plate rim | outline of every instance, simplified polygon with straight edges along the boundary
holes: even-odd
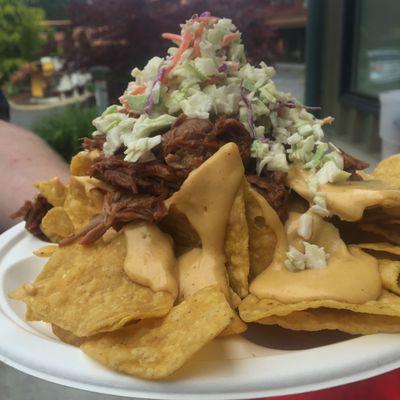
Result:
[[[334,375],[332,379],[321,376],[312,382],[288,385],[277,388],[269,388],[245,389],[239,392],[236,390],[216,393],[170,392],[173,387],[165,386],[169,393],[164,393],[139,390],[132,388],[111,387],[90,382],[85,382],[60,376],[56,372],[50,373],[31,365],[26,365],[16,360],[14,355],[14,359],[7,353],[13,353],[5,349],[0,340],[0,361],[22,372],[46,381],[73,388],[92,392],[129,397],[160,399],[185,399],[189,396],[193,399],[213,399],[217,400],[224,399],[243,399],[255,397],[266,397],[308,392],[341,385],[369,378],[400,367],[400,334],[379,334],[387,335],[391,338],[397,338],[396,345],[392,345],[398,351],[393,358],[393,350],[386,349],[385,358],[381,360],[377,359],[368,360],[375,366],[361,364],[360,368],[350,374],[345,374],[341,376]],[[0,266],[2,262],[2,256],[6,248],[21,235],[25,237],[30,236],[24,229],[24,223],[22,222],[0,235]],[[310,355],[314,356],[323,349],[322,353],[330,350],[334,347],[347,342],[341,342],[335,344],[304,350],[297,350],[290,354]],[[16,324],[5,314],[0,305],[0,324],[9,323],[16,330],[24,331],[22,327]],[[264,358],[270,359],[280,355],[271,355],[248,360],[234,360],[238,365],[244,361],[262,364]],[[378,335],[369,335],[348,340],[347,343],[361,339],[361,341],[369,341],[380,340]],[[26,331],[24,335],[35,336],[39,340],[47,340]],[[179,385],[179,381],[172,381],[172,386]],[[164,382],[158,382],[154,385],[158,387]],[[2,290],[4,282],[0,282]],[[135,377],[130,382],[135,383]],[[389,353],[392,357],[388,359]],[[67,345],[62,344],[66,349]]]

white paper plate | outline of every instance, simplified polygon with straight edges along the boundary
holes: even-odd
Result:
[[[153,382],[137,379],[112,372],[87,357],[77,348],[64,344],[54,337],[46,324],[24,322],[24,304],[7,299],[7,293],[23,283],[32,281],[45,261],[32,255],[32,251],[44,244],[24,231],[22,223],[0,235],[0,360],[24,372],[45,380],[72,387],[102,393],[123,396],[163,399],[241,399],[304,392],[338,385],[364,379],[400,367],[400,334],[381,334],[353,338],[335,333],[299,333],[255,325],[249,331],[246,337],[234,337],[216,340],[204,349],[172,379],[161,382]]]

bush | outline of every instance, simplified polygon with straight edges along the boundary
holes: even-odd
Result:
[[[73,155],[80,151],[82,138],[91,134],[94,130],[92,120],[98,115],[98,111],[96,107],[92,107],[79,105],[69,106],[63,113],[50,116],[44,118],[33,127],[33,131],[42,138],[69,163]]]
[[[26,0],[0,0],[0,86],[8,81],[12,73],[28,62],[33,61],[40,56],[45,40],[46,35],[51,31],[41,25],[45,17],[44,9],[29,6],[30,2]]]

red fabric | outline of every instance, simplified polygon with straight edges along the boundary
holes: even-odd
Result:
[[[268,398],[268,400],[400,400],[400,369],[372,378],[362,381],[329,389],[326,389],[302,394],[282,396]]]

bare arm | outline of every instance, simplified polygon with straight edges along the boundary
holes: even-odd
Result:
[[[68,166],[65,161],[46,144],[43,140],[32,133],[24,129],[0,120],[0,232],[17,222],[10,219],[9,215],[17,210],[23,204],[25,200],[30,199],[35,195],[36,191],[32,186],[33,183],[51,178],[57,175],[62,181],[66,182],[69,175]]]

